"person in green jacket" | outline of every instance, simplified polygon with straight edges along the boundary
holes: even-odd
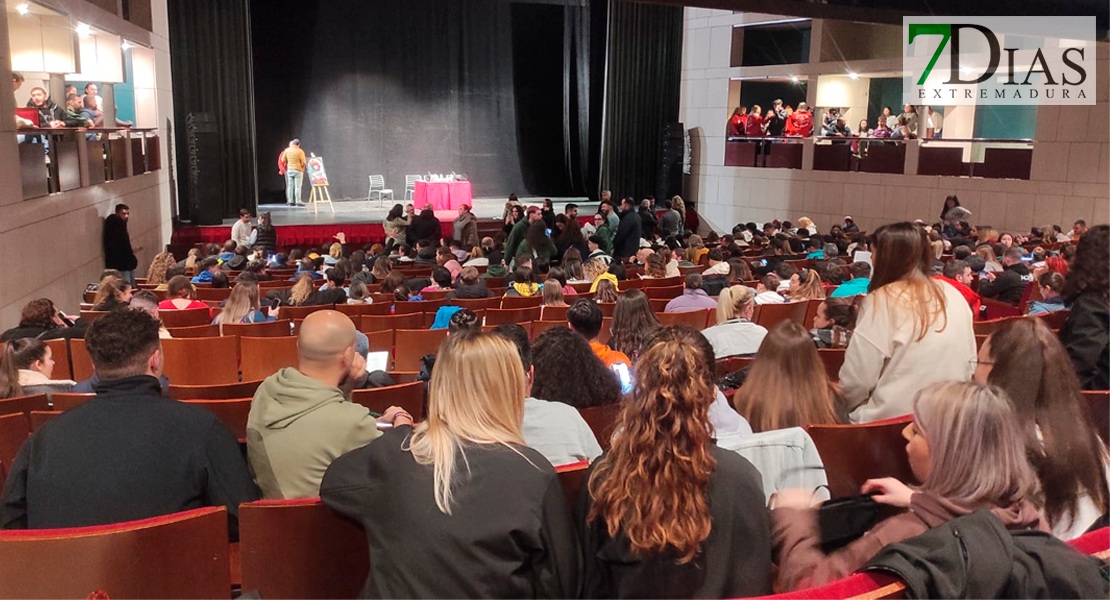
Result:
[[[605,242],[602,248],[608,255],[612,250],[612,239],[613,235],[612,231],[608,226],[606,216],[600,213],[594,215],[595,235],[599,236]]]
[[[518,248],[525,238],[529,226],[532,222],[542,220],[542,214],[539,208],[532,206],[527,209],[525,218],[516,223],[510,232],[506,242],[504,255],[508,260],[516,256],[519,252]]]
[[[525,254],[537,258],[541,257],[550,261],[558,255],[558,251],[554,243],[551,239],[547,232],[548,231],[546,223],[541,219],[530,224],[525,234],[525,239],[519,245],[517,249],[517,254]]]

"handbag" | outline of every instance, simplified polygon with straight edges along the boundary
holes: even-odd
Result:
[[[861,537],[878,521],[881,507],[869,494],[832,499],[822,504],[817,511],[821,548],[826,554],[844,546]]]

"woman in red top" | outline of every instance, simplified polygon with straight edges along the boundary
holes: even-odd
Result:
[[[750,112],[747,116],[745,123],[745,135],[748,137],[762,137],[763,135],[761,109],[760,105],[753,105]]]
[[[160,302],[158,306],[159,310],[163,310],[210,309],[208,305],[195,299],[195,287],[186,276],[181,275],[171,278],[167,285],[167,300]]]
[[[808,110],[806,103],[802,102],[787,121],[787,125],[788,131],[793,131],[793,133],[787,133],[787,135],[794,135],[802,137],[811,137],[813,128],[812,115]]]
[[[726,133],[728,137],[740,137],[744,135],[746,118],[748,110],[746,106],[741,106],[735,109],[727,124]]]

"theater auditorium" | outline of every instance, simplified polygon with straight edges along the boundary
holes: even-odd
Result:
[[[708,0],[0,0],[0,76],[13,82],[0,104],[0,251],[6,256],[0,288],[0,598],[1108,598],[1110,552],[1110,10],[1104,1]]]

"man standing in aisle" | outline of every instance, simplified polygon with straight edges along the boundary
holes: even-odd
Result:
[[[117,204],[114,213],[105,219],[102,240],[106,269],[115,269],[121,272],[127,282],[134,286],[134,271],[138,263],[135,253],[140,252],[142,248],[133,248],[129,236],[128,225],[130,210],[126,204]]]
[[[240,247],[249,247],[253,245],[251,239],[253,230],[251,224],[251,214],[248,209],[244,208],[239,211],[239,218],[232,227],[231,238]]]
[[[305,153],[300,147],[300,139],[293,139],[279,159],[279,164],[283,167],[286,180],[286,196],[287,204],[291,206],[302,205],[301,196],[301,191],[306,161]]]

